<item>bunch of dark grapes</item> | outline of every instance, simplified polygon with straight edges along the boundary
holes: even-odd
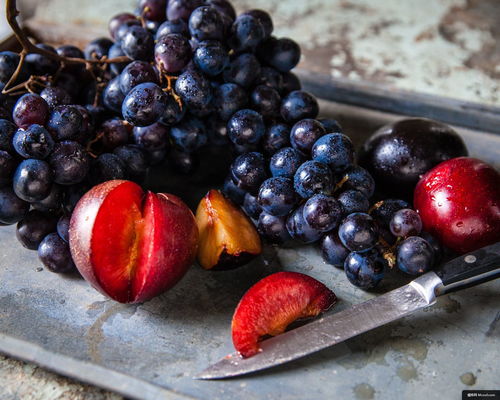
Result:
[[[234,160],[224,185],[224,192],[256,221],[261,235],[271,243],[283,244],[292,240],[307,243],[321,241],[326,261],[338,266],[344,265],[349,279],[359,286],[372,287],[380,280],[385,262],[379,247],[381,235],[389,242],[393,239],[386,223],[381,224],[378,218],[390,218],[383,205],[368,215],[374,183],[367,171],[355,165],[352,143],[334,120],[315,119],[319,111],[317,99],[301,89],[300,81],[291,71],[300,60],[300,48],[292,39],[273,37],[273,21],[265,11],[251,10],[237,16],[228,0],[139,0],[135,13],[120,13],[109,21],[110,38],[94,39],[83,51],[71,44],[55,48],[42,43],[36,46],[63,57],[103,60],[126,56],[127,62],[98,64],[98,68],[85,68],[85,64],[62,63],[41,54],[28,54],[13,85],[23,82],[30,93],[3,94],[0,111],[0,224],[17,224],[17,236],[25,247],[38,251],[41,260],[50,271],[65,272],[74,269],[68,245],[68,227],[72,210],[83,194],[92,186],[111,179],[127,179],[142,182],[150,166],[166,162],[179,173],[193,174],[199,163],[199,156],[210,146],[231,154]],[[409,272],[415,272],[410,257],[424,257],[429,245],[424,239],[411,236],[400,244],[398,263]],[[21,56],[3,51],[0,55],[0,82],[3,89],[16,69]]]

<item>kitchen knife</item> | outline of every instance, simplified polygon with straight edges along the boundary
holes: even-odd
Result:
[[[438,296],[482,283],[500,277],[500,242],[494,244],[454,259],[427,273],[420,276],[406,285],[372,299],[336,313],[322,317],[312,322],[261,342],[260,346],[262,351],[251,357],[244,359],[237,353],[230,354],[195,376],[194,379],[220,379],[233,377],[273,367],[308,355],[408,315],[433,304]]]

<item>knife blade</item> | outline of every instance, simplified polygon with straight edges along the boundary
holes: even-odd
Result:
[[[435,303],[437,296],[500,277],[500,242],[457,258],[417,278],[406,285],[369,300],[328,316],[324,316],[310,323],[261,342],[261,352],[249,358],[244,359],[237,353],[230,354],[193,377],[204,380],[229,378],[258,371],[297,359],[339,343],[358,335],[406,316]]]

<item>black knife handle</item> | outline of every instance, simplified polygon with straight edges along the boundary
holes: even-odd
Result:
[[[465,254],[437,267],[434,271],[441,279],[443,283],[442,287],[438,288],[438,295],[448,293],[469,287],[498,278],[500,277],[500,242],[482,248],[473,252]]]

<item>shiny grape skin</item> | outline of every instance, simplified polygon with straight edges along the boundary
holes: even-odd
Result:
[[[209,6],[203,6],[195,9],[191,14],[189,18],[188,25],[191,37],[199,41],[210,40],[220,40],[224,39],[224,23],[221,14],[216,9]]]
[[[238,54],[246,51],[253,52],[264,39],[266,34],[264,26],[259,19],[247,14],[242,14],[237,17],[231,28],[231,34],[228,40],[228,42],[233,50],[234,49]]]
[[[251,107],[262,115],[267,118],[278,118],[280,110],[281,98],[277,90],[264,85],[260,85],[255,87],[250,96],[251,103]]]
[[[419,236],[421,237],[428,242],[431,246],[434,252],[434,264],[436,265],[440,262],[443,257],[444,250],[443,247],[436,238],[428,233],[429,232],[422,231]]]
[[[225,83],[215,88],[214,103],[219,117],[224,121],[229,120],[234,113],[239,110],[245,108],[248,103],[248,94],[242,87],[234,83]]]
[[[14,157],[4,150],[0,150],[0,187],[6,186],[10,184],[12,180],[15,171],[18,164],[18,161]]]
[[[69,243],[69,229],[71,217],[68,215],[62,215],[57,222],[56,229],[59,236],[67,243]]]
[[[322,232],[327,232],[337,227],[342,217],[342,209],[340,203],[335,198],[321,194],[316,194],[307,200],[303,209],[303,216],[308,225],[312,228]]]
[[[311,153],[313,159],[324,163],[328,165],[334,173],[339,173],[345,170],[349,167],[353,165],[355,156],[354,147],[350,139],[346,136],[340,133],[331,133],[319,138],[313,145]]]
[[[343,130],[341,126],[338,122],[339,121],[329,118],[319,118],[318,120],[324,127],[327,133],[343,133]]]
[[[256,86],[260,85],[264,85],[272,88],[276,90],[281,94],[284,89],[284,79],[281,73],[275,69],[271,67],[267,66],[263,66],[261,69],[260,74],[255,83]]]
[[[49,132],[42,126],[35,124],[33,124],[25,130],[18,130],[13,137],[13,146],[18,154],[25,158],[45,159],[52,151],[55,143]]]
[[[122,105],[122,113],[124,118],[130,123],[136,126],[148,126],[158,121],[166,110],[168,100],[167,96],[159,86],[153,83],[143,83],[134,87],[127,95]]]
[[[260,75],[261,71],[261,65],[255,56],[250,53],[242,53],[231,61],[223,74],[224,80],[227,83],[234,83],[248,89],[253,85]]]
[[[237,145],[248,145],[257,144],[265,133],[265,124],[262,115],[253,110],[248,109],[244,109],[235,113],[228,122],[227,126],[228,132],[228,136],[233,143]]]
[[[220,74],[229,63],[229,57],[227,49],[225,49],[221,42],[213,40],[207,41],[200,42],[195,51],[193,57],[194,62],[203,73],[209,76],[214,77]]]
[[[2,51],[0,54],[0,82],[7,83],[15,71],[17,67],[20,60],[20,55],[11,51]]]
[[[189,108],[193,108],[197,109],[207,107],[213,99],[213,89],[208,79],[200,72],[193,70],[188,70],[179,76],[175,84],[175,91],[181,98],[184,104]]]
[[[157,74],[153,66],[147,62],[141,61],[133,61],[127,65],[120,74],[118,79],[119,81],[119,86],[124,95],[128,94],[132,88],[142,83],[150,82],[158,84],[159,83]]]
[[[389,225],[394,213],[401,209],[410,208],[410,204],[404,200],[398,199],[392,199],[388,198],[390,199],[385,199],[380,202],[376,203],[372,210],[370,214],[376,221],[379,226],[385,229],[389,230]]]
[[[92,41],[85,47],[84,52],[85,58],[88,60],[99,60],[108,55],[109,50],[113,44],[112,40],[102,37],[104,38],[98,38]]]
[[[292,92],[295,91],[301,90],[302,87],[300,81],[296,75],[294,73],[290,72],[286,72],[282,74],[283,84],[281,92],[284,94],[282,95],[287,95]],[[326,131],[330,132],[329,130]]]
[[[70,95],[64,88],[55,86],[53,87],[46,87],[41,91],[40,96],[48,103],[50,110],[60,105],[67,105],[73,103],[72,99]]]
[[[166,21],[159,26],[155,36],[155,40],[159,40],[163,36],[170,34],[180,34],[186,37],[190,36],[189,35],[189,31],[187,23],[181,19],[174,20]]]
[[[32,250],[37,250],[39,245],[46,235],[55,232],[58,218],[55,216],[35,210],[31,210],[26,215],[17,225],[16,230],[16,236],[19,242],[26,248]]]
[[[57,273],[65,273],[70,272],[76,269],[71,256],[69,246],[58,234],[54,232],[48,235],[43,239],[38,248],[38,255],[40,260],[49,271]]]
[[[261,184],[267,177],[264,158],[262,154],[255,152],[249,152],[251,153],[246,153],[239,156],[234,160],[231,166],[231,173],[234,184],[238,187],[253,194],[257,193]]]
[[[117,31],[121,24],[122,24],[127,21],[135,21],[139,22],[134,14],[128,13],[121,13],[112,17],[109,22],[108,25],[109,32],[111,37],[115,40],[117,39],[116,36]]]
[[[397,264],[400,270],[411,275],[418,275],[431,270],[434,264],[434,251],[431,245],[423,238],[416,236],[411,236],[403,241],[397,248]]]
[[[365,251],[373,248],[377,243],[379,237],[377,227],[372,217],[364,213],[354,213],[347,216],[342,222],[338,230],[339,238],[345,247],[352,251]]]
[[[357,190],[346,190],[338,195],[338,200],[342,207],[344,217],[357,211],[358,212],[367,213],[369,209],[370,205],[369,199],[362,193]]]
[[[12,154],[16,153],[12,143],[13,137],[17,131],[17,126],[11,122],[5,119],[0,119],[0,150],[4,150]]]
[[[290,179],[282,177],[271,177],[263,182],[260,187],[258,197],[258,202],[263,209],[263,210],[272,215],[277,216],[285,216],[295,207],[298,202],[298,197],[294,190],[293,181]]]
[[[183,105],[181,106],[171,93],[167,93],[167,98],[166,109],[162,116],[160,120],[161,123],[167,126],[171,126],[181,121],[184,116],[185,116],[187,107]]]
[[[259,58],[278,70],[282,72],[288,72],[296,66],[300,60],[301,52],[299,45],[293,40],[289,38],[282,38],[278,39],[271,37],[264,43],[259,50]]]
[[[129,144],[117,147],[113,150],[113,154],[119,157],[124,163],[127,175],[128,178],[138,183],[142,183],[146,176],[148,165],[145,152],[138,146],[132,144]]]
[[[120,179],[127,179],[126,167],[124,162],[117,155],[110,153],[103,153],[92,161],[89,173],[89,179],[92,184],[95,185],[111,180]]]
[[[327,165],[313,160],[310,160],[303,163],[297,170],[294,176],[294,183],[295,191],[302,197],[306,199],[318,193],[320,193],[328,195],[332,193],[334,189],[334,183],[333,176]]]
[[[243,15],[248,15],[258,20],[261,24],[264,30],[264,38],[267,39],[272,33],[274,28],[272,19],[270,15],[266,12],[262,10],[258,9],[253,9],[240,14]]]
[[[31,124],[45,125],[49,112],[49,107],[45,100],[37,94],[31,93],[27,93],[20,97],[16,103],[13,110],[13,122],[20,128],[27,129]]]
[[[39,211],[46,212],[57,213],[61,209],[64,197],[63,196],[63,191],[60,185],[56,184],[53,184],[50,192],[48,196],[41,200],[36,202],[32,202],[31,205],[34,209]]]
[[[146,19],[152,21],[161,22],[166,19],[166,12],[167,4],[168,0],[139,0],[138,5],[139,11],[141,16]]]
[[[226,0],[205,0],[205,4],[206,4],[214,8],[222,14],[227,18],[232,21],[236,18],[236,13],[234,8],[230,1]]]
[[[314,119],[304,119],[297,122],[292,128],[290,134],[290,141],[292,146],[304,154],[309,155],[314,145],[320,138],[326,134],[326,131],[321,123]],[[320,160],[316,161],[325,162]]]
[[[343,184],[342,189],[350,189],[357,190],[361,192],[370,199],[373,195],[375,190],[375,182],[373,178],[369,172],[363,168],[359,166],[353,166],[344,171],[344,176],[347,180]]]
[[[72,140],[77,140],[83,124],[83,116],[77,107],[70,105],[61,105],[54,108],[50,114],[46,126],[55,141]]]
[[[30,204],[17,197],[11,187],[0,188],[0,223],[6,225],[14,224],[23,219],[26,214],[29,210]]]
[[[228,137],[227,130],[227,126],[226,122],[221,120],[217,118],[210,118],[205,121],[205,125],[207,129],[208,140],[210,144],[217,146],[226,146],[230,144],[230,141]]]
[[[391,233],[395,236],[405,238],[409,236],[413,236],[417,235],[421,232],[422,228],[422,222],[420,217],[418,213],[411,209],[406,208],[397,211],[393,216],[389,224]]]
[[[203,0],[169,0],[167,6],[167,19],[169,20],[182,19],[186,21],[188,20],[193,10],[203,5]]]
[[[64,185],[70,185],[79,183],[85,179],[90,167],[90,159],[88,154],[84,147],[78,143],[73,141],[64,141],[55,144],[53,152],[49,157],[49,161],[51,166],[54,171],[54,182]]]
[[[124,53],[131,59],[136,60],[148,61],[152,59],[154,47],[154,40],[152,35],[144,28],[140,26],[131,26],[124,35],[121,41],[121,46]]]
[[[13,177],[13,188],[16,195],[23,200],[29,202],[40,201],[49,195],[53,181],[53,175],[51,167],[46,161],[33,159],[28,159],[22,161],[18,166]]]
[[[126,145],[129,141],[130,135],[131,137],[132,128],[127,122],[119,119],[110,119],[102,123],[100,127],[97,131],[97,136],[101,138],[101,142],[103,147],[105,151],[110,151],[120,146]]]
[[[319,112],[319,106],[317,100],[310,94],[301,90],[296,90],[288,94],[283,100],[281,106],[281,114],[285,122],[294,123],[307,118],[316,118]]]
[[[60,67],[60,63],[43,55],[35,53],[28,53],[25,58],[25,65],[31,75],[35,75],[39,76],[44,75],[54,75]],[[40,43],[35,46],[52,53],[57,54],[56,50],[52,46],[42,43]]]
[[[192,50],[188,40],[184,35],[176,33],[172,33],[160,37],[156,42],[154,50],[155,63],[159,70],[168,74],[174,74],[183,70],[189,62],[191,60]]]
[[[141,26],[141,22],[137,19],[133,20],[127,20],[121,23],[117,28],[115,34],[115,41],[121,45],[123,39],[128,32],[130,28],[134,27],[135,26]]]
[[[375,288],[380,282],[384,276],[385,261],[375,249],[363,252],[353,252],[348,255],[344,263],[344,270],[348,279],[352,284],[365,290]]]
[[[323,233],[310,227],[307,223],[303,217],[303,205],[301,205],[288,215],[286,225],[288,232],[292,238],[305,243],[311,243],[315,242],[320,239]]]
[[[230,199],[235,203],[239,205],[243,204],[246,193],[246,191],[236,186],[231,176],[227,176],[225,180],[223,185],[222,192]]]
[[[251,193],[246,193],[244,199],[243,203],[242,208],[246,214],[250,217],[257,220],[262,212],[262,208],[259,203],[257,197],[250,194]]]
[[[103,93],[103,102],[106,107],[110,110],[118,113],[121,112],[122,103],[125,98],[125,96],[120,88],[119,82],[119,78],[118,76],[110,80]]]
[[[292,239],[287,229],[286,224],[287,217],[280,217],[274,216],[263,211],[258,218],[257,229],[262,238],[267,242],[273,244],[281,245],[290,242]]]
[[[112,59],[115,58],[126,56],[121,47],[120,43],[114,43],[109,50],[108,54],[108,58]],[[118,76],[123,70],[127,65],[126,61],[121,63],[111,63],[109,66],[111,72],[114,76]]]
[[[171,127],[170,132],[170,136],[177,147],[182,151],[190,153],[204,146],[208,141],[205,124],[199,119],[195,117],[188,117],[190,118],[185,118],[178,124]]]
[[[155,123],[149,126],[141,127],[133,127],[133,134],[134,142],[142,148],[148,151],[154,151],[166,148],[168,144],[169,139],[168,139],[170,130],[168,127],[160,123]]]
[[[350,252],[341,242],[336,231],[332,231],[325,234],[321,240],[320,244],[323,260],[327,263],[343,270],[345,260],[350,253]]]
[[[268,125],[265,132],[262,145],[265,153],[269,156],[274,155],[277,151],[290,145],[289,136],[290,129],[289,126],[281,122],[276,122]],[[297,166],[300,165],[302,161],[300,161]],[[293,174],[289,175],[293,177]],[[295,170],[292,172],[295,173]]]

